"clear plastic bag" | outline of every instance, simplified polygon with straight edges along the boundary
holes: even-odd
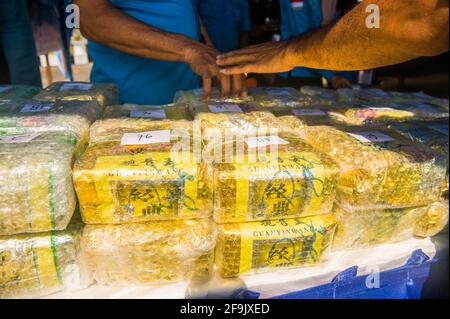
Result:
[[[382,129],[371,129],[356,127],[345,127],[337,128],[322,126],[309,126],[297,131],[298,135],[315,148],[334,159],[340,167],[337,201],[347,210],[370,210],[408,207],[426,205],[436,201],[439,197],[445,177],[446,167],[446,160],[445,156],[422,145],[411,141],[394,131]]]
[[[443,230],[447,226],[449,219],[449,204],[448,200],[441,200],[430,205],[426,212],[419,218],[415,225],[414,230],[414,235],[421,237],[427,237],[434,236]]]
[[[9,236],[0,236],[0,298],[33,298],[40,297],[61,291],[73,291],[85,288],[92,282],[80,257],[79,240],[79,225],[74,226],[65,231]]]
[[[142,121],[146,130],[144,134],[136,134],[133,128],[120,127],[122,138],[114,139],[119,133],[111,133],[107,141],[99,142],[98,135],[94,135],[95,143],[91,142],[83,156],[76,163],[74,169],[74,182],[79,201],[83,219],[87,224],[101,224],[139,222],[153,220],[180,219],[209,217],[211,213],[212,195],[204,180],[210,178],[205,174],[209,173],[194,155],[191,135],[182,126],[190,127],[190,123],[186,121]],[[149,135],[162,137],[159,141],[150,141],[140,145],[123,142],[124,132],[130,132],[135,137],[145,138]],[[171,151],[177,147],[178,151]],[[117,129],[116,125],[111,127]]]
[[[185,280],[207,280],[211,273],[213,261],[215,241],[215,232],[213,223],[208,220],[187,220],[185,221],[157,221],[145,223],[137,223],[126,225],[86,225],[83,231],[82,242],[82,250],[83,256],[89,270],[98,284],[103,285],[141,285],[150,283]]]
[[[298,138],[280,135],[276,137],[280,144],[276,145],[276,149],[270,149],[271,145],[261,147],[250,145],[257,143],[260,138],[252,138],[251,143],[246,139],[242,155],[235,151],[236,145],[232,145],[233,151],[237,153],[231,161],[215,162],[212,166],[212,186],[214,197],[214,220],[219,223],[227,223],[286,218],[307,216],[330,213],[335,199],[337,181],[339,170],[335,163],[329,158],[321,154]],[[226,143],[221,147],[226,148]],[[253,151],[255,156],[250,156]]]
[[[245,272],[263,272],[282,268],[301,267],[313,265],[322,262],[326,257],[328,252],[331,247],[336,226],[336,220],[333,214],[310,217],[255,222],[218,225],[218,231],[215,258],[215,264],[218,271],[223,277],[233,277]]]
[[[67,101],[71,100],[84,101],[92,101],[94,100],[98,102],[102,108],[106,107],[108,105],[115,105],[119,104],[118,86],[114,84],[98,83],[95,84],[82,82],[55,82],[34,97],[35,100],[44,101],[52,101],[63,100]]]
[[[319,97],[327,100],[331,102],[329,103],[333,103],[337,102],[337,94],[335,90],[328,89],[317,86],[303,86],[299,89],[301,93],[309,96]]]
[[[257,87],[249,89],[249,95],[255,100],[251,104],[254,108],[259,107],[261,110],[267,108],[272,109],[295,108],[322,107],[330,106],[333,102],[326,98],[316,95],[314,96],[301,93],[299,91],[289,87]]]
[[[369,247],[380,244],[398,242],[412,238],[414,235],[414,228],[416,223],[423,214],[427,212],[428,206],[394,209],[347,211],[336,205],[334,210],[338,223],[337,229],[333,244],[333,250],[349,249],[365,247]]]
[[[89,129],[91,124],[99,117],[101,112],[99,104],[95,101],[70,101],[42,102],[31,100],[22,100],[19,102],[6,105],[3,108],[0,104],[0,136],[5,135],[10,135],[49,132],[59,132],[73,135],[76,140],[76,155],[78,156],[84,151],[89,139]]]
[[[161,120],[165,119],[176,120],[190,120],[192,119],[188,109],[187,104],[183,103],[175,103],[177,104],[157,105],[139,105],[131,104],[117,105],[107,106],[105,110],[103,115],[103,119],[112,118],[125,118],[144,119]]]
[[[0,235],[10,235],[20,233],[40,232],[65,229],[69,222],[76,206],[76,202],[72,179],[72,168],[74,148],[73,136],[56,133],[37,133],[28,135],[0,136]]]
[[[31,98],[37,94],[42,90],[41,88],[32,86],[24,85],[0,85],[0,100],[6,100],[18,98],[22,98],[26,99]]]

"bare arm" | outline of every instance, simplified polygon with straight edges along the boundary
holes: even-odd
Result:
[[[211,47],[179,34],[167,32],[146,24],[127,15],[113,6],[109,0],[74,0],[80,9],[80,25],[82,34],[89,39],[126,53],[146,58],[169,61],[184,62],[188,63],[193,71],[203,78],[203,85],[206,95],[210,94],[212,78],[219,77],[221,82],[230,81],[230,79],[220,74],[216,62],[218,51]],[[221,92],[226,96],[229,92],[228,88]]]
[[[246,48],[242,50],[219,56],[218,61],[219,65],[227,68],[221,71],[226,74],[245,73],[249,72],[268,73],[287,71],[296,66],[301,66],[334,70],[358,70],[369,69],[404,62],[418,57],[435,55],[448,51],[449,43],[449,0],[404,0],[400,1],[384,0],[365,0],[346,15],[334,25],[314,31],[285,42],[264,44]],[[377,4],[380,10],[380,28],[366,28],[366,20],[370,13],[365,11],[369,4]]]

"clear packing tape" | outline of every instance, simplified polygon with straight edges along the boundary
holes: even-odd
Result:
[[[445,177],[446,167],[446,160],[445,156],[422,145],[411,141],[392,130],[370,129],[355,127],[335,128],[323,126],[312,126],[297,130],[298,135],[319,151],[331,157],[340,166],[340,175],[338,183],[337,201],[347,210],[367,210],[408,207],[426,205],[438,200]]]
[[[20,233],[26,233],[65,229],[69,222],[76,206],[76,202],[72,179],[73,148],[74,149],[72,136],[58,133],[43,133],[20,136],[0,136],[0,235],[8,235]]]
[[[103,109],[108,105],[115,105],[119,104],[118,88],[115,84],[96,83],[96,84],[81,82],[57,82],[52,84],[34,97],[35,100],[52,102],[60,100],[70,101],[68,100],[87,101],[97,101]]]
[[[11,135],[48,132],[59,132],[73,135],[76,140],[76,155],[78,156],[84,151],[89,139],[89,129],[91,124],[99,117],[101,112],[99,104],[94,101],[70,101],[42,102],[31,100],[21,100],[20,102],[2,105],[0,102],[0,136],[5,135]]]
[[[24,85],[0,85],[0,101],[3,100],[9,100],[19,98],[25,98],[23,99],[31,98],[37,94],[42,90],[41,88],[32,86]]]
[[[265,137],[250,138],[244,141],[242,151],[236,152],[236,145],[234,141],[230,142],[230,148],[235,154],[231,160],[216,161],[212,165],[212,174],[211,186],[214,196],[214,220],[218,223],[226,223],[299,217],[330,213],[335,199],[337,182],[339,170],[335,163],[328,157],[318,152],[298,138],[282,136],[270,137],[277,140],[276,150],[272,145],[265,145]],[[226,150],[228,142],[224,142],[221,147]]]
[[[268,271],[281,268],[288,268],[302,266],[311,266],[324,260],[331,247],[336,226],[336,220],[333,214],[309,217],[256,222],[217,225],[218,231],[215,255],[215,265],[219,273],[224,277],[232,277],[249,272],[255,273]]]
[[[176,129],[169,129],[166,125],[166,130],[154,131],[150,134],[168,134],[168,140],[142,145],[122,145],[121,139],[103,142],[91,143],[84,154],[76,163],[74,169],[74,182],[77,193],[84,222],[91,224],[101,224],[139,222],[153,220],[204,218],[211,216],[212,194],[204,180],[209,179],[204,164],[198,163],[192,152],[192,142],[191,137],[184,129],[178,134]],[[177,145],[182,147],[179,152],[170,152]],[[161,125],[160,121],[146,121],[153,124]],[[175,127],[177,121],[173,121],[171,128]],[[191,151],[185,151],[188,147]]]
[[[73,291],[85,288],[92,282],[80,257],[79,240],[79,226],[71,226],[68,230],[64,231],[17,235],[13,236],[0,236],[0,298],[33,298],[40,297],[61,291]]]
[[[205,280],[211,275],[214,255],[215,237],[215,231],[213,223],[208,220],[199,220],[157,221],[145,223],[135,223],[127,225],[89,225],[84,228],[82,239],[82,253],[88,269],[97,283],[101,285],[141,285],[150,283],[186,280]]]

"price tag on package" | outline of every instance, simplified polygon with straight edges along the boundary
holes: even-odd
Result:
[[[364,143],[378,143],[389,142],[394,140],[393,138],[385,134],[378,131],[368,131],[364,132],[352,133],[347,133],[351,136],[355,138]]]
[[[34,102],[32,103],[26,103],[22,108],[20,112],[23,113],[30,113],[43,112],[51,110],[53,108],[53,104],[52,103]]]
[[[249,148],[259,148],[268,146],[273,145],[285,145],[289,144],[289,142],[277,136],[264,136],[260,137],[249,137],[246,139],[246,143]]]
[[[41,134],[35,133],[31,134],[14,135],[6,136],[0,136],[0,144],[12,144],[23,143],[27,143],[31,141],[40,135]]]
[[[136,110],[130,111],[130,117],[133,118],[141,118],[160,119],[166,119],[166,115],[165,110],[161,109],[156,109],[154,110]]]
[[[160,143],[169,143],[171,138],[171,130],[160,130],[158,131],[152,131],[137,133],[125,133],[122,137],[121,141],[121,145],[142,145]]]
[[[93,84],[85,83],[65,83],[60,87],[60,91],[62,92],[71,90],[88,91],[92,88]]]
[[[209,108],[211,112],[216,113],[235,112],[237,112],[242,113],[243,111],[238,104],[214,104],[213,105],[209,105]]]
[[[294,109],[293,111],[294,115],[299,116],[325,116],[326,114],[325,112],[319,109]]]

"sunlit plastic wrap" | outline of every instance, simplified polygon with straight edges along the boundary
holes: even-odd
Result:
[[[288,131],[290,126],[296,127],[310,126],[329,125],[331,126],[339,124],[334,117],[330,115],[328,110],[319,108],[299,108],[295,109],[277,111],[271,112],[278,117],[279,125],[279,129],[283,131]]]
[[[288,107],[294,108],[305,107],[305,108],[312,107],[325,107],[330,106],[333,102],[330,100],[317,95],[313,96],[304,94],[290,87],[257,87],[249,89],[249,95],[253,98],[253,102],[250,104],[254,107],[277,109],[280,109]]]
[[[100,105],[95,101],[69,101],[43,102],[32,100],[21,100],[20,103],[13,103],[8,105],[0,106],[0,135],[9,135],[48,132],[60,132],[73,135],[76,143],[76,152],[77,156],[81,154],[88,142],[89,138],[89,127],[101,114]]]
[[[434,236],[440,232],[447,226],[449,219],[449,204],[448,200],[441,200],[436,202],[429,206],[426,212],[420,217],[416,223],[414,230],[414,236],[425,237]]]
[[[393,209],[375,210],[347,211],[336,205],[334,210],[338,223],[337,229],[333,244],[333,249],[336,250],[366,247],[387,243],[397,242],[409,239],[414,236],[414,230],[416,223],[422,215],[426,213],[428,209],[427,206]]]
[[[40,232],[65,229],[71,219],[76,203],[72,180],[73,141],[71,136],[52,133],[37,133],[28,135],[0,136],[0,235],[8,235],[22,233]]]
[[[203,100],[196,102],[189,103],[189,110],[193,118],[200,114],[205,113],[212,113],[216,114],[227,113],[241,113],[250,111],[250,107],[249,103],[252,98],[250,97],[243,98],[235,97],[233,98],[229,98],[211,99],[207,101]]]
[[[270,148],[274,145],[258,147],[258,141],[265,143],[265,137],[259,138],[250,138],[244,142],[244,148],[241,156],[237,155],[229,162],[219,163],[213,164],[213,174],[212,187],[214,195],[214,220],[219,223],[228,223],[307,216],[330,213],[335,199],[338,174],[339,170],[335,163],[329,158],[321,154],[298,138],[281,136],[267,136],[277,144],[276,149]],[[250,156],[253,151],[255,156]],[[222,146],[226,149],[226,143]]]
[[[198,103],[202,101],[205,101],[203,89],[199,88],[199,89],[188,90],[184,91],[177,91],[174,98],[174,103],[188,103],[186,104]],[[219,99],[220,97],[220,91],[216,88],[212,88],[211,91],[210,97],[213,99]]]
[[[407,104],[389,103],[374,103],[370,104],[366,103],[361,104],[355,107],[340,107],[332,110],[328,113],[338,122],[349,125],[368,125],[380,123],[389,123],[402,121],[423,120],[434,120],[448,117],[448,112],[444,111],[438,107],[430,104],[418,103],[411,103]]]
[[[81,82],[57,82],[52,84],[34,97],[35,100],[44,101],[70,100],[87,101],[97,101],[103,109],[108,105],[115,105],[119,104],[118,88],[115,84],[95,83],[96,84]]]
[[[418,206],[430,204],[438,199],[445,176],[446,168],[446,158],[441,154],[423,145],[411,141],[392,130],[370,129],[355,127],[335,128],[323,126],[311,126],[298,130],[298,134],[313,147],[334,159],[340,167],[340,173],[337,199],[345,210],[369,210]]]
[[[367,102],[386,102],[390,101],[392,102],[391,98],[392,98],[391,94],[382,90],[378,89],[360,89],[342,88],[337,90],[336,91],[337,97],[337,101],[341,103],[352,104],[362,103]]]
[[[103,115],[103,119],[112,118],[128,118],[141,119],[162,120],[166,119],[175,120],[192,120],[186,103],[176,103],[176,104],[158,105],[138,105],[134,104],[114,105],[106,107]]]
[[[337,94],[335,90],[328,89],[317,86],[303,86],[299,89],[301,93],[309,96],[319,97],[326,100],[330,101],[331,104],[337,102]]]
[[[82,253],[88,268],[96,282],[101,285],[139,285],[157,282],[161,282],[185,280],[204,280],[209,277],[212,269],[215,241],[215,233],[214,224],[208,220],[187,220],[185,221],[163,221],[143,223],[137,223],[126,225],[88,225],[83,229],[82,244]]]
[[[31,298],[40,297],[61,291],[74,291],[87,287],[90,283],[90,277],[80,257],[80,224],[71,225],[67,230],[63,231],[26,234],[11,236],[0,236],[0,298]]]
[[[203,164],[198,163],[194,155],[190,135],[183,130],[176,130],[172,124],[171,129],[149,131],[143,134],[144,138],[149,135],[167,136],[167,141],[162,141],[139,145],[123,145],[121,139],[101,142],[91,143],[84,154],[76,163],[74,169],[74,182],[77,193],[84,222],[91,224],[114,224],[155,220],[200,218],[211,216],[212,194],[203,180],[209,178]],[[175,147],[181,147],[179,151],[171,152]],[[157,123],[157,121],[147,121],[151,123]]]
[[[297,267],[314,265],[324,260],[331,247],[336,227],[336,220],[333,214],[319,216],[245,223],[239,223],[218,225],[218,230],[215,258],[215,264],[218,271],[223,277],[233,277],[243,273],[263,272],[283,268]]]
[[[8,99],[21,98],[31,98],[37,94],[41,91],[41,88],[32,86],[24,85],[0,85],[0,100]]]
[[[279,123],[276,117],[272,114],[268,112],[261,112],[240,113],[227,112],[225,113],[201,113],[196,116],[195,120],[200,125],[203,139],[210,141],[214,140],[218,141],[234,136],[257,136],[258,132],[267,131],[278,129]]]

